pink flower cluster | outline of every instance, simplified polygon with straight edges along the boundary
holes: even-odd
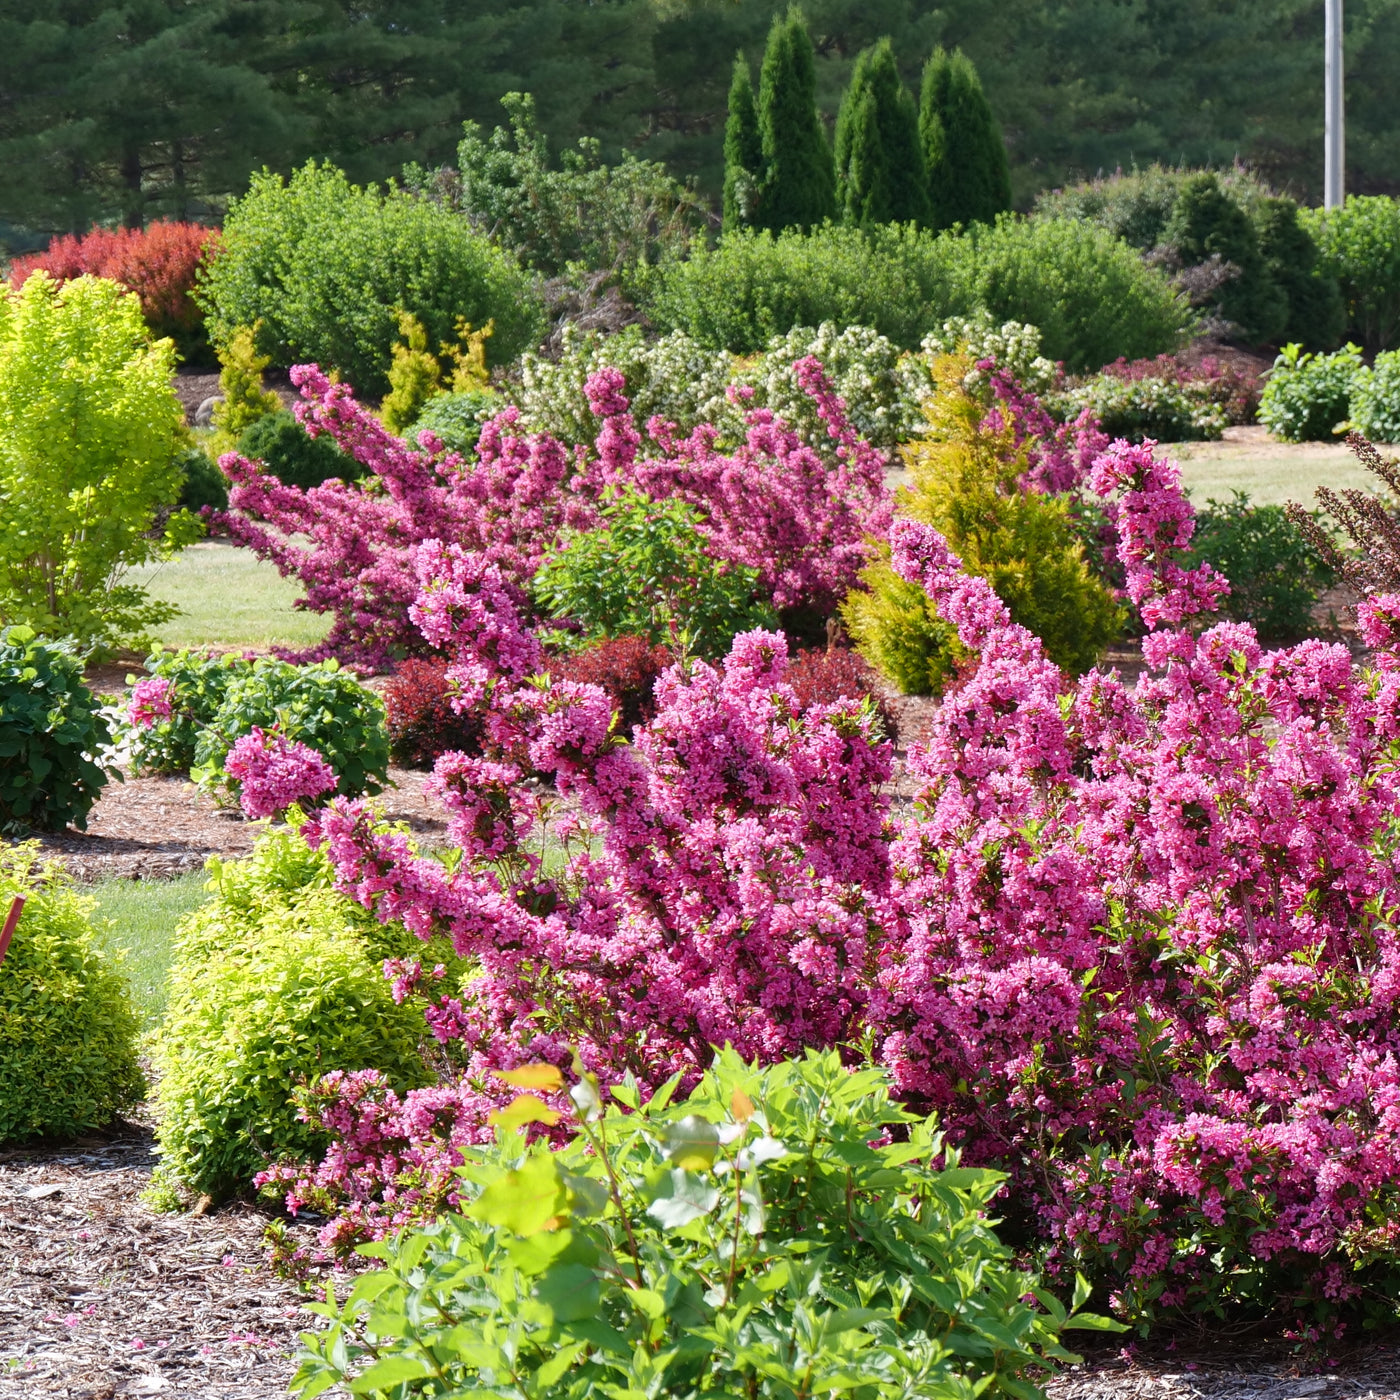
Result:
[[[173,712],[171,698],[173,687],[168,679],[156,676],[147,676],[137,681],[132,688],[128,710],[128,720],[134,726],[141,728],[150,728],[160,721],[171,719]]]
[[[295,366],[291,375],[304,397],[296,412],[308,434],[326,433],[369,472],[362,482],[330,481],[309,490],[286,486],[256,462],[228,453],[219,462],[231,484],[230,509],[217,518],[230,536],[304,585],[298,605],[336,618],[328,640],[306,659],[330,654],[371,665],[423,645],[408,613],[419,587],[412,562],[418,545],[431,540],[458,545],[497,565],[505,582],[518,590],[559,545],[563,531],[596,526],[598,494],[608,485],[629,483],[656,499],[678,495],[696,506],[716,557],[755,568],[778,607],[834,608],[867,560],[868,537],[887,528],[891,507],[883,479],[885,457],[855,435],[818,362],[810,357],[795,367],[834,443],[835,468],[765,409],[750,413],[747,440],[731,455],[717,450],[715,429],[703,424],[685,439],[658,418],[647,425],[655,456],[646,456],[617,371],[604,368],[587,383],[590,405],[603,422],[592,452],[572,452],[548,435],[520,435],[517,409],[509,407],[483,427],[475,461],[464,461],[430,439],[428,449],[416,450],[392,435],[355,399],[348,385],[333,383],[315,366]]]
[[[277,816],[296,803],[321,796],[335,788],[337,784],[335,772],[321,754],[304,744],[255,726],[235,742],[228,754],[224,766],[227,774],[239,784],[239,802],[245,815],[252,820]]]
[[[1400,1193],[1400,893],[1393,836],[1400,822],[1400,597],[1375,598],[1361,614],[1379,666],[1359,670],[1343,647],[1314,640],[1264,653],[1248,625],[1182,626],[1211,609],[1224,584],[1210,569],[1184,567],[1193,519],[1173,468],[1122,442],[1097,453],[1086,484],[1108,497],[1126,586],[1145,619],[1147,673],[1133,692],[1114,674],[1091,673],[1072,685],[932,528],[903,519],[890,531],[894,568],[926,589],[977,661],[908,757],[918,799],[901,811],[889,802],[892,753],[861,702],[803,706],[787,682],[784,638],[759,631],[739,637],[723,665],[672,666],[656,685],[656,716],[626,737],[611,730],[608,698],[593,686],[547,682],[501,564],[454,546],[420,548],[417,616],[428,638],[453,654],[457,703],[481,720],[485,757],[444,756],[434,778],[461,860],[426,859],[361,802],[332,801],[306,829],[329,853],[343,891],[421,935],[443,932],[479,972],[455,993],[424,998],[429,1025],[465,1067],[461,1079],[396,1100],[367,1078],[328,1087],[310,1110],[336,1141],[325,1161],[278,1169],[292,1201],[332,1213],[328,1248],[393,1227],[450,1199],[455,1146],[490,1133],[486,1115],[509,1094],[488,1072],[542,1059],[566,1068],[574,1051],[605,1080],[696,1076],[722,1042],[764,1061],[814,1045],[868,1046],[914,1106],[936,1109],[968,1161],[998,1165],[1011,1175],[1007,1213],[1041,1237],[1052,1267],[1084,1268],[1110,1285],[1126,1316],[1233,1300],[1266,1309],[1287,1301],[1325,1317],[1397,1260],[1391,1205]],[[577,829],[553,831],[565,860],[543,865],[550,815],[524,778],[544,773],[579,812]],[[613,461],[627,458],[627,423],[615,414]]]

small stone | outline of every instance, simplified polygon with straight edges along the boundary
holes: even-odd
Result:
[[[196,427],[207,428],[212,426],[212,415],[216,406],[220,405],[225,401],[223,395],[213,395],[203,400],[196,409],[193,422]]]

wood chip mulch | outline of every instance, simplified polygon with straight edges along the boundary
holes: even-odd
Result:
[[[263,1265],[260,1241],[266,1218],[245,1206],[204,1214],[157,1214],[138,1199],[156,1162],[150,1130],[127,1124],[106,1139],[85,1139],[55,1148],[0,1153],[0,1400],[64,1397],[68,1400],[112,1400],[116,1397],[157,1396],[180,1400],[270,1400],[284,1394],[295,1367],[296,1336],[312,1323],[295,1288],[274,1278]]]

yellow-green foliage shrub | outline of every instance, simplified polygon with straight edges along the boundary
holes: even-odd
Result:
[[[214,457],[235,450],[240,439],[253,425],[265,417],[282,411],[281,400],[275,392],[264,388],[262,374],[270,363],[270,357],[257,351],[255,344],[256,327],[238,327],[217,351],[221,367],[220,384],[221,402],[215,405],[212,415],[214,434],[209,445]]]
[[[84,643],[111,642],[169,618],[176,610],[122,580],[130,567],[161,557],[202,533],[201,525],[183,510],[169,514],[184,485],[183,410],[170,385],[175,353],[170,340],[152,341],[137,298],[116,283],[86,275],[61,285],[37,272],[19,288],[0,291],[0,497],[4,517],[0,535],[0,624],[21,623],[51,635],[71,634]]]
[[[70,1136],[103,1128],[143,1098],[144,1086],[136,1055],[137,1025],[125,981],[101,949],[88,917],[94,903],[75,894],[60,865],[41,864],[38,847],[31,844],[0,847],[0,922],[20,894],[28,899],[4,962],[0,964],[0,1144],[48,1136]]]
[[[171,979],[169,1008],[156,1048],[164,1176],[216,1200],[251,1190],[254,1175],[282,1156],[312,1156],[328,1144],[298,1118],[291,1100],[294,1087],[332,1070],[379,1069],[400,1092],[432,1081],[419,1047],[427,1031],[419,1008],[395,1002],[382,968],[384,958],[416,956],[428,965],[452,960],[395,926],[386,926],[333,887],[329,863],[291,831],[279,830],[262,835],[251,858],[210,863],[212,898],[181,925]]]
[[[1028,445],[1016,446],[1012,426],[988,427],[983,403],[963,386],[967,360],[949,356],[933,363],[935,393],[928,402],[928,434],[902,450],[912,478],[910,490],[900,494],[903,512],[940,530],[971,573],[987,579],[1017,621],[1041,638],[1051,659],[1074,675],[1091,667],[1123,626],[1123,613],[1107,588],[1088,568],[1065,500],[1020,489],[1018,483],[1028,468]],[[846,623],[860,652],[905,694],[937,694],[955,669],[960,655],[956,637],[920,588],[897,577],[887,563],[887,551],[861,574],[864,590],[851,593],[842,607]]]

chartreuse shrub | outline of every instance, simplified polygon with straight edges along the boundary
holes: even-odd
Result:
[[[28,627],[15,626],[0,630],[0,830],[26,829],[60,830],[70,824],[85,829],[86,817],[109,778],[100,753],[111,741],[109,726],[93,693],[83,683],[83,661],[70,642],[44,642]]]
[[[102,951],[88,917],[93,902],[77,897],[60,865],[42,863],[35,845],[0,846],[0,921],[18,895],[27,901],[0,971],[0,1144],[46,1136],[68,1136],[105,1127],[143,1097],[144,1085],[136,1054],[137,1027],[126,984]]]
[[[326,856],[310,850],[297,832],[283,828],[264,833],[249,859],[209,862],[211,899],[180,925],[166,1016],[155,1045],[163,1184],[218,1199],[251,1190],[255,1174],[280,1155],[324,1148],[324,1139],[299,1119],[291,1097],[297,1084],[333,1070],[377,1069],[402,1090],[428,1084],[430,1076],[418,1049],[425,1030],[420,1011],[395,1002],[381,962],[424,944],[381,923],[334,890]]]
[[[254,326],[257,350],[283,365],[306,359],[339,370],[363,394],[384,395],[401,313],[408,312],[423,325],[429,345],[451,340],[461,317],[478,327],[494,323],[493,357],[506,363],[530,343],[539,325],[539,304],[530,279],[509,255],[443,205],[393,189],[359,188],[336,168],[309,163],[287,181],[266,171],[253,176],[249,192],[230,206],[218,258],[202,271],[197,298],[206,309],[212,336],[221,344],[240,327]]]
[[[1295,342],[1284,346],[1268,374],[1258,411],[1259,421],[1274,435],[1290,442],[1334,440],[1349,418],[1352,390],[1363,369],[1360,347],[1352,343],[1331,354],[1308,354]]]
[[[175,352],[169,340],[152,341],[137,298],[115,283],[84,275],[62,285],[37,272],[19,289],[0,294],[0,499],[4,504],[4,528],[0,532],[0,623],[23,623],[45,632],[72,635],[87,643],[111,643],[172,617],[172,605],[151,601],[139,586],[121,582],[128,568],[163,556],[202,533],[198,521],[174,507],[185,478],[180,460],[183,412],[171,386]]]
[[[626,487],[601,509],[599,528],[567,535],[560,551],[544,561],[531,583],[536,604],[551,617],[575,624],[584,643],[626,635],[646,636],[652,643],[673,643],[707,658],[723,654],[737,633],[776,623],[773,608],[758,596],[758,570],[716,559],[707,549],[697,509],[677,497],[655,502]]]
[[[381,1266],[359,1278],[343,1306],[332,1297],[311,1307],[329,1326],[302,1335],[305,1350],[291,1390],[306,1400],[338,1384],[375,1398],[507,1392],[550,1398],[608,1394],[790,1397],[843,1391],[872,1400],[1034,1396],[1036,1379],[1054,1362],[1076,1359],[1059,1342],[1068,1327],[1115,1328],[1105,1319],[1078,1311],[1090,1289],[1079,1279],[1070,1309],[1012,1260],[987,1219],[1003,1175],[960,1166],[933,1123],[896,1106],[882,1070],[847,1071],[834,1051],[756,1068],[726,1049],[683,1103],[674,1102],[679,1075],[645,1099],[634,1086],[614,1085],[608,1104],[591,1074],[572,1085],[567,1140],[557,1148],[524,1137],[527,1123],[558,1124],[563,1114],[528,1091],[498,1115],[496,1143],[464,1150],[465,1209],[420,1230],[360,1250]],[[562,1076],[552,1065],[528,1065],[500,1076],[530,1091],[560,1089]]]
[[[1252,506],[1246,493],[1235,491],[1229,501],[1208,500],[1196,517],[1193,556],[1214,566],[1230,582],[1230,593],[1221,600],[1221,611],[1236,621],[1251,623],[1262,641],[1270,644],[1299,637],[1311,630],[1312,612],[1323,589],[1335,582],[1334,570],[1291,521],[1282,506]]]
[[[253,663],[237,653],[215,654],[186,648],[175,651],[157,649],[146,660],[143,676],[133,681],[127,733],[129,758],[136,773],[185,774],[194,764],[199,734],[215,718],[234,679],[249,675]]]
[[[1010,414],[986,416],[986,405],[963,386],[968,360],[950,355],[934,362],[935,393],[929,402],[929,434],[904,450],[913,482],[902,498],[904,513],[941,531],[970,573],[986,579],[1017,621],[1038,636],[1055,663],[1076,675],[1092,666],[1122,626],[1123,614],[1107,587],[1089,569],[1067,504],[1056,496],[1024,488],[1034,440],[1019,432]],[[865,589],[850,592],[841,611],[859,652],[905,694],[939,693],[964,654],[933,600],[916,585],[898,576],[883,555],[860,575]]]
[[[207,790],[236,800],[239,785],[223,766],[236,741],[254,730],[277,731],[285,740],[306,745],[325,759],[337,777],[337,791],[349,797],[379,791],[388,774],[389,746],[382,701],[333,660],[301,667],[273,659],[259,659],[245,670],[234,670],[215,714],[197,733],[191,778]]]

